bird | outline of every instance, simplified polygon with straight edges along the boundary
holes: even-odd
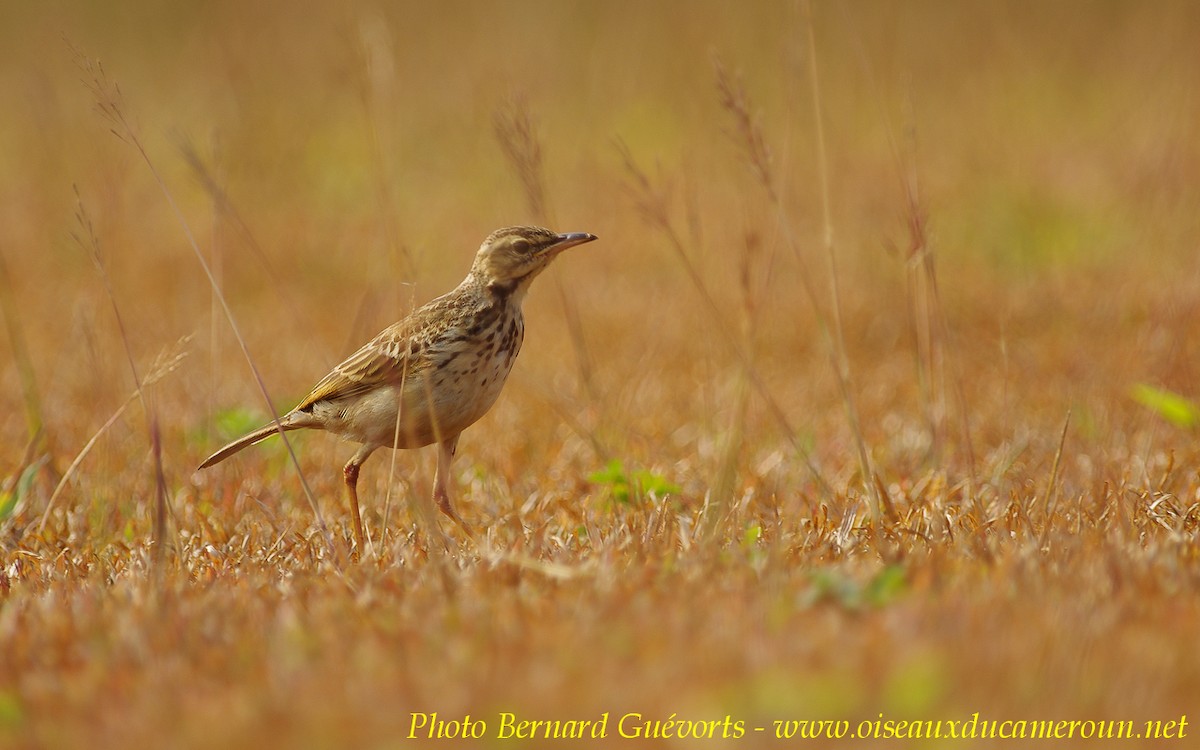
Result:
[[[301,429],[323,430],[361,445],[342,469],[356,546],[363,550],[363,530],[356,487],[363,462],[380,448],[414,449],[437,443],[438,450],[432,502],[470,537],[472,529],[453,508],[448,477],[461,433],[488,412],[499,396],[525,338],[522,304],[532,282],[562,251],[598,239],[587,232],[558,233],[538,226],[515,226],[495,230],[481,243],[466,277],[455,289],[428,302],[384,330],[330,371],[297,405],[282,417],[225,445],[203,461],[197,469],[205,469],[274,434]]]

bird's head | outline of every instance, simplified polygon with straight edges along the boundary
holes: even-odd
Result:
[[[571,233],[559,234],[545,228],[529,226],[516,226],[497,230],[488,236],[481,245],[472,266],[471,273],[477,280],[492,290],[506,295],[523,294],[528,288],[530,282],[560,253],[568,248],[598,239],[595,235],[587,233]]]

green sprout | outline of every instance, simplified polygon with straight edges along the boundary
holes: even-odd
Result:
[[[626,504],[641,502],[648,497],[661,498],[671,494],[681,493],[681,488],[661,475],[645,470],[627,471],[620,459],[612,459],[602,470],[589,474],[588,481],[595,484],[607,486],[612,497],[617,503]]]

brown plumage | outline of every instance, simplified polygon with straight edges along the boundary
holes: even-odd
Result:
[[[227,444],[199,466],[202,470],[277,432],[306,428],[322,429],[363,445],[343,468],[357,543],[361,548],[363,539],[356,487],[359,471],[364,461],[379,447],[417,448],[435,443],[439,444],[434,500],[442,511],[470,534],[470,529],[453,508],[447,486],[450,465],[461,432],[484,415],[497,399],[523,341],[524,325],[521,304],[531,282],[564,249],[597,239],[588,233],[557,234],[545,228],[522,226],[496,230],[484,240],[465,279],[456,289],[427,303],[388,328],[332,370],[304,399],[278,421]]]

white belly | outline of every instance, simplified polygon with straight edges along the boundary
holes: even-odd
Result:
[[[384,386],[346,400],[320,402],[313,407],[325,429],[346,439],[361,443],[402,448],[417,448],[454,437],[483,416],[497,400],[516,357],[498,353],[483,359],[457,357],[406,380],[402,390],[400,385]]]

